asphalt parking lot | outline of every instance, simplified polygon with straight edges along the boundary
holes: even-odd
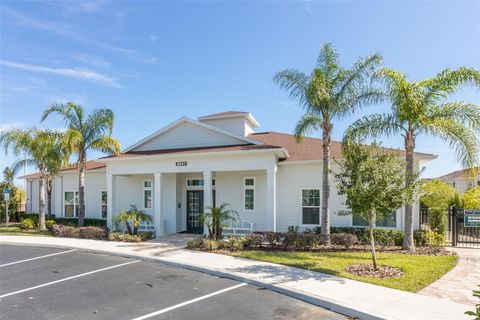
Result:
[[[321,319],[347,319],[342,316],[326,310],[268,290],[227,279],[157,263],[67,249],[0,245],[0,319],[176,319],[180,320],[193,319]]]

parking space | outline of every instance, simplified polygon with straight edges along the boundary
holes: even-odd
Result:
[[[214,319],[345,319],[344,317],[321,308],[266,290],[234,281],[184,269],[121,257],[58,249],[2,245],[0,249],[0,270],[0,319],[7,319]],[[16,264],[8,264],[16,261],[24,261]]]

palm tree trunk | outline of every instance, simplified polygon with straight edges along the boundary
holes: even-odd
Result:
[[[330,245],[330,210],[329,206],[330,190],[330,149],[332,125],[330,123],[326,123],[323,128],[323,160],[322,185],[321,226],[321,233],[324,239],[326,245]]]
[[[82,152],[79,157],[79,163],[78,161],[79,171],[79,209],[77,214],[78,218],[78,224],[79,228],[84,226],[85,212],[85,177],[86,157],[85,152]]]
[[[40,230],[46,230],[45,221],[45,176],[43,166],[39,166],[40,175],[39,184],[39,191],[40,189],[39,196],[39,221],[38,226]]]
[[[52,178],[49,173],[47,177],[47,211],[48,215],[51,215],[52,213]]]
[[[413,132],[412,130],[409,130],[406,135],[405,139],[406,161],[406,186],[412,185],[412,179],[414,171],[414,150],[415,144]],[[405,214],[404,237],[403,248],[411,252],[415,251],[413,232],[413,207],[412,203],[405,205]]]

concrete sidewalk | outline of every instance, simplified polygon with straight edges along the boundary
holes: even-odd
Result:
[[[177,246],[156,242],[138,243],[140,244],[65,238],[41,237],[0,236],[0,243],[61,247],[82,249],[92,251],[133,257],[166,263],[189,269],[231,278],[263,287],[312,303],[339,313],[366,319],[471,319],[463,314],[467,310],[474,310],[471,306],[440,299],[383,287],[320,273],[274,264],[209,253],[197,252],[181,249]]]

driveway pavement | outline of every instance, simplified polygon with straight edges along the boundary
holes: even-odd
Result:
[[[338,313],[363,319],[403,319],[407,320],[416,319],[431,320],[452,319],[471,319],[463,313],[474,308],[471,304],[464,304],[437,298],[388,288],[321,273],[270,263],[239,258],[216,254],[179,249],[173,250],[166,250],[164,245],[150,242],[140,244],[122,243],[107,241],[45,237],[0,236],[0,244],[17,243],[15,244],[52,246],[66,248],[74,248],[125,256],[136,259],[161,262],[168,265],[178,266],[187,269],[206,273],[269,289],[319,306]]]
[[[171,266],[129,258],[66,249],[6,245],[2,244],[0,248],[0,319],[172,319],[176,320],[199,319],[325,319],[338,320],[347,318],[338,314],[277,293],[244,283]]]
[[[419,293],[438,298],[474,305],[480,303],[479,299],[473,296],[473,290],[480,290],[480,248],[450,248],[450,250],[455,251],[459,256],[459,262],[455,268],[438,280],[421,290]]]

